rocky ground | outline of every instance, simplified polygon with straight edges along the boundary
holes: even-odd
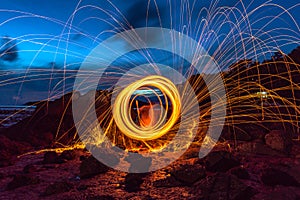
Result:
[[[109,168],[100,163],[84,150],[76,150],[66,151],[60,154],[49,152],[33,155],[17,156],[28,152],[46,148],[52,146],[55,133],[62,138],[59,142],[66,143],[73,139],[76,132],[73,122],[71,109],[63,107],[69,102],[67,97],[53,102],[41,102],[33,116],[8,129],[0,131],[0,199],[20,199],[24,200],[45,199],[168,199],[239,200],[255,199],[276,200],[300,200],[300,140],[295,140],[295,136],[278,124],[259,124],[241,125],[240,129],[232,130],[232,128],[225,127],[220,138],[220,143],[214,148],[212,152],[202,159],[198,159],[199,144],[195,141],[184,155],[170,165],[158,171],[142,174],[130,174]],[[56,127],[60,127],[59,132]],[[242,129],[246,131],[237,131]]]
[[[240,141],[228,141],[216,146],[212,152],[203,159],[198,158],[198,149],[196,144],[192,145],[186,153],[179,159],[166,168],[154,172],[143,174],[130,174],[109,168],[100,163],[85,150],[76,150],[66,151],[61,154],[50,152],[34,155],[27,155],[20,158],[16,158],[6,165],[0,168],[0,199],[105,199],[223,199],[254,199],[277,200],[288,199],[295,200],[300,199],[300,142],[285,139],[282,131],[274,130],[266,134],[262,140]]]

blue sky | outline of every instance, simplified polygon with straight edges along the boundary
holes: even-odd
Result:
[[[135,1],[129,0],[121,1],[115,0],[110,3],[108,1],[86,0],[81,1],[75,0],[62,1],[60,0],[30,0],[26,1],[20,0],[1,0],[0,24],[0,36],[9,36],[16,39],[19,52],[17,63],[20,66],[47,67],[49,62],[55,62],[60,65],[64,63],[70,64],[81,62],[88,53],[101,41],[111,35],[110,30],[119,31],[128,26],[124,19],[128,20],[131,26],[136,28],[146,26],[161,26],[182,31],[189,22],[188,17],[190,14],[192,20],[196,21],[200,10],[204,7],[208,8],[213,1],[195,0],[174,1],[170,2],[166,0]],[[298,31],[287,14],[281,16],[282,20],[277,20],[264,29],[267,31],[279,27],[286,27],[291,26],[294,31]],[[281,12],[281,9],[272,7],[265,7],[257,11],[250,20],[266,16],[271,18]],[[218,3],[216,7],[225,6],[232,6],[236,5],[242,10],[241,4],[236,0],[227,1],[223,0]],[[285,8],[289,8],[295,5],[295,1],[274,0],[273,2]],[[299,6],[289,11],[296,20],[300,21],[300,9]],[[257,0],[249,7],[249,11],[266,1]],[[266,19],[252,25],[254,28],[262,26],[270,19]],[[296,45],[282,48],[287,53]],[[196,33],[191,33],[191,36],[197,38]],[[244,6],[248,6],[250,1],[247,1]],[[282,32],[284,35],[284,30],[277,30]],[[159,10],[159,16],[158,18],[157,9]],[[147,13],[148,9],[148,19],[146,19]],[[187,10],[193,12],[188,14]],[[10,63],[4,63],[9,66]],[[225,27],[223,31],[227,31]]]
[[[115,33],[128,29],[149,26],[169,28],[185,33],[197,40],[201,39],[201,43],[212,56],[215,52],[217,58],[225,64],[236,61],[236,58],[243,58],[242,55],[232,56],[234,49],[240,49],[244,42],[250,45],[249,40],[243,42],[238,31],[243,32],[243,37],[248,37],[247,33],[252,32],[258,41],[264,41],[265,45],[260,46],[262,52],[267,51],[271,52],[277,50],[269,47],[279,46],[286,54],[299,45],[300,32],[297,26],[300,24],[300,6],[294,1],[275,0],[271,1],[262,0],[246,1],[242,4],[239,0],[220,0],[219,2],[202,0],[92,0],[0,0],[0,37],[7,36],[12,39],[17,48],[17,59],[10,61],[0,59],[0,71],[10,71],[13,75],[0,75],[0,92],[6,92],[6,96],[0,100],[0,104],[24,103],[27,101],[45,99],[60,92],[56,89],[60,87],[59,78],[54,82],[53,77],[53,70],[62,68],[71,69],[78,68],[87,55],[102,41]],[[42,87],[36,80],[23,83],[21,78],[16,84],[4,84],[3,80],[24,76],[19,70],[45,69],[44,76],[49,68],[48,78],[44,78]],[[202,19],[209,19],[209,28],[202,39],[200,34],[203,24]],[[226,16],[222,14],[221,7],[232,8],[239,8]],[[254,51],[250,47],[246,54],[251,59],[255,59]],[[225,38],[236,24],[239,28],[232,32],[233,37]],[[220,23],[226,18],[230,23],[224,24]],[[267,59],[270,55],[264,53],[261,57]],[[112,47],[121,48],[117,41]],[[284,9],[292,8],[288,13],[284,13]],[[211,9],[209,15],[203,8]],[[247,20],[242,21],[242,16],[248,16]],[[6,46],[0,43],[0,51]],[[244,12],[243,4],[247,8]],[[262,6],[266,1],[268,5]],[[275,37],[276,41],[269,39]],[[225,40],[223,46],[219,45]],[[254,11],[251,15],[245,15]],[[234,46],[230,49],[228,45]],[[32,98],[27,97],[29,93]],[[213,12],[218,9],[218,13]],[[21,101],[13,101],[16,99]]]

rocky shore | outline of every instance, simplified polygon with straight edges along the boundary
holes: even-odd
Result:
[[[197,142],[192,143],[189,149],[177,160],[166,167],[154,172],[139,174],[128,173],[117,171],[104,165],[91,156],[89,152],[83,149],[69,150],[59,153],[51,151],[37,154],[18,156],[27,152],[52,147],[53,138],[55,133],[60,134],[68,132],[61,141],[68,142],[75,130],[70,119],[71,111],[60,109],[69,101],[66,97],[46,105],[42,103],[37,106],[37,110],[31,119],[26,119],[14,126],[0,133],[0,199],[85,199],[171,199],[197,199],[210,200],[219,199],[242,200],[253,199],[277,200],[287,199],[296,200],[300,199],[300,141],[293,138],[291,134],[275,124],[269,125],[268,129],[259,129],[256,123],[243,132],[233,131],[225,127],[218,143],[212,151],[202,159],[198,158],[199,146]],[[54,128],[61,124],[61,132],[57,132]],[[63,115],[63,119],[56,117]]]

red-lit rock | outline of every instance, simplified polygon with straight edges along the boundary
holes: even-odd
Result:
[[[292,143],[292,139],[289,133],[285,133],[284,131],[276,130],[271,130],[265,137],[265,141],[267,145],[273,149],[278,150],[283,152],[288,153],[291,151]]]

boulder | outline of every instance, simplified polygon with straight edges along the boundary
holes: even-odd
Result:
[[[153,181],[153,186],[156,187],[160,188],[161,187],[169,188],[172,187],[178,187],[183,185],[182,182],[181,182],[174,177],[175,176],[169,175],[165,177],[164,178]]]
[[[109,167],[108,167],[102,163],[97,160],[97,159],[92,156],[90,156],[82,161],[80,167],[80,175],[79,173],[80,178],[90,178],[94,176],[99,174],[106,173],[109,169]]]
[[[150,167],[151,167],[152,162],[152,158],[150,157],[144,157],[143,155],[136,153],[132,153],[128,155],[124,160],[130,163],[129,172],[131,173],[135,173],[148,172]]]
[[[271,130],[265,137],[265,141],[268,146],[273,149],[287,153],[290,153],[292,146],[292,138],[289,134],[284,132],[285,131],[277,130]]]
[[[176,168],[171,171],[171,175],[177,180],[183,184],[189,186],[193,184],[197,181],[201,179],[206,177],[206,172],[203,166],[199,164],[191,165],[190,165],[184,164],[186,165],[181,165],[176,167]]]
[[[232,154],[226,151],[213,151],[215,152],[210,152],[203,160],[206,170],[213,172],[225,172],[232,168],[240,165],[240,162],[232,156]]]
[[[76,154],[75,154],[74,150],[66,150],[62,152],[60,156],[61,159],[66,160],[74,160],[76,158]]]
[[[142,189],[140,187],[143,182],[144,182],[143,178],[148,174],[144,173],[137,173],[139,174],[133,173],[128,173],[125,178],[125,190],[128,192],[136,192]]]
[[[217,174],[206,178],[201,180],[194,185],[191,189],[190,193],[196,196],[200,199],[218,199],[239,200],[241,199],[246,200],[250,200],[256,193],[255,189],[245,184],[235,176],[222,173],[221,174]]]

